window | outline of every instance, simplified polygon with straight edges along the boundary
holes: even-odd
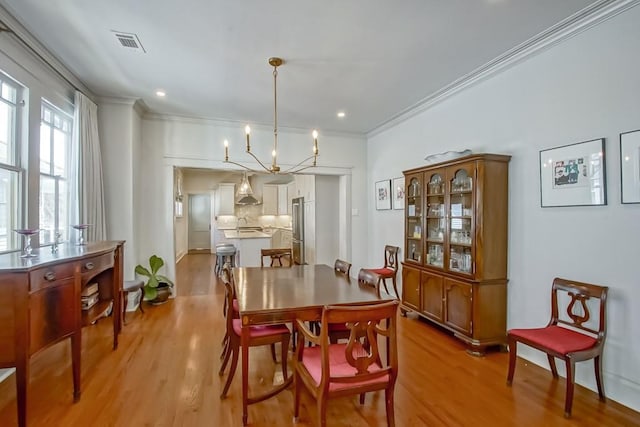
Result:
[[[22,99],[23,87],[0,72],[0,252],[15,250],[20,248],[20,238],[13,230],[20,227],[20,221],[23,203],[20,183],[24,172],[19,166],[20,140],[20,116],[18,106]]]
[[[68,186],[72,124],[72,118],[43,100],[41,111],[40,142],[40,180],[39,213],[40,245],[52,244],[56,238],[56,233],[60,233],[61,239],[68,239],[69,227],[68,221],[69,203]]]

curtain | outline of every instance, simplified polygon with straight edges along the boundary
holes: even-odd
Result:
[[[77,179],[70,182],[77,182],[77,187],[72,190],[72,200],[77,200],[78,210],[71,215],[78,215],[71,223],[90,224],[84,235],[87,241],[105,240],[107,238],[104,199],[102,167],[98,127],[97,105],[80,92],[76,90],[75,99],[74,134],[73,139],[75,146],[73,153],[78,159],[71,164],[77,166],[75,172]]]

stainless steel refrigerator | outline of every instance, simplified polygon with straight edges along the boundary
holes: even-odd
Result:
[[[302,197],[292,199],[292,244],[293,260],[295,264],[305,264],[304,243],[304,198]]]

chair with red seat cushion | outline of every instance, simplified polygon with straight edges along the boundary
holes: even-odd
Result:
[[[386,245],[384,250],[385,258],[384,266],[381,268],[371,268],[365,269],[372,271],[380,276],[386,292],[389,294],[386,282],[386,279],[391,279],[396,297],[399,297],[396,280],[398,268],[398,257],[399,247],[396,246]]]
[[[222,376],[231,355],[232,357],[230,371],[226,382],[220,397],[225,398],[236,370],[240,351],[241,341],[241,330],[242,326],[241,321],[238,317],[237,311],[233,309],[234,287],[229,269],[226,266],[223,270],[222,278],[225,286],[225,291],[229,309],[226,311],[226,333],[228,337],[228,348],[218,374]],[[286,325],[269,325],[267,326],[252,326],[250,330],[249,347],[267,345],[271,345],[272,356],[275,362],[275,349],[274,344],[280,342],[281,344],[281,357],[283,378],[286,380],[287,376],[287,356],[291,334]]]
[[[564,416],[569,418],[571,414],[574,386],[575,362],[594,359],[595,376],[600,400],[606,401],[602,379],[602,364],[601,357],[606,336],[606,303],[608,288],[606,287],[556,278],[553,283],[551,298],[551,319],[547,327],[527,329],[510,329],[507,335],[510,354],[507,384],[512,385],[515,368],[518,342],[522,343],[547,353],[551,371],[554,378],[559,378],[555,363],[555,357],[565,361],[566,371],[566,390]],[[590,307],[595,302],[599,307],[599,318],[592,321]],[[566,316],[558,309],[566,304]]]
[[[350,395],[360,395],[360,404],[364,403],[364,393],[373,391],[384,390],[388,425],[394,427],[394,401],[393,396],[398,368],[396,333],[396,315],[399,301],[391,301],[377,304],[342,306],[325,306],[322,313],[322,325],[319,335],[313,334],[302,320],[296,320],[299,331],[294,378],[295,393],[294,402],[294,420],[299,417],[300,394],[303,387],[308,389],[317,402],[318,417],[322,426],[326,426],[327,399]],[[329,328],[330,324],[347,324],[351,332],[347,343],[334,344],[329,342]],[[387,362],[383,363],[380,354],[384,347],[385,341],[387,345]],[[305,339],[316,345],[308,348],[303,345]],[[387,338],[380,342],[380,336]]]

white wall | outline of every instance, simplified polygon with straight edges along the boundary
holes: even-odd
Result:
[[[339,228],[339,208],[340,204],[339,195],[339,185],[340,177],[332,176],[316,175],[315,184],[316,193],[315,200],[316,216],[315,214],[316,250],[316,263],[333,266],[335,259],[339,257],[340,252],[339,241],[341,236]]]
[[[511,154],[509,193],[509,276],[508,327],[544,326],[550,317],[550,284],[555,276],[609,286],[608,333],[604,357],[604,383],[609,397],[635,409],[640,410],[640,311],[632,304],[638,293],[637,244],[640,240],[639,205],[620,205],[619,133],[640,128],[640,6],[613,18],[444,101],[400,124],[370,138],[367,164],[370,222],[369,261],[376,262],[385,243],[402,244],[403,226],[402,211],[375,211],[372,190],[374,181],[400,176],[400,171],[422,165],[424,156],[450,150],[471,149],[475,151]],[[606,138],[607,207],[540,208],[539,167],[539,150],[601,137]],[[592,362],[578,364],[576,381],[593,389],[595,385]],[[549,369],[544,355],[521,346],[519,354]]]

